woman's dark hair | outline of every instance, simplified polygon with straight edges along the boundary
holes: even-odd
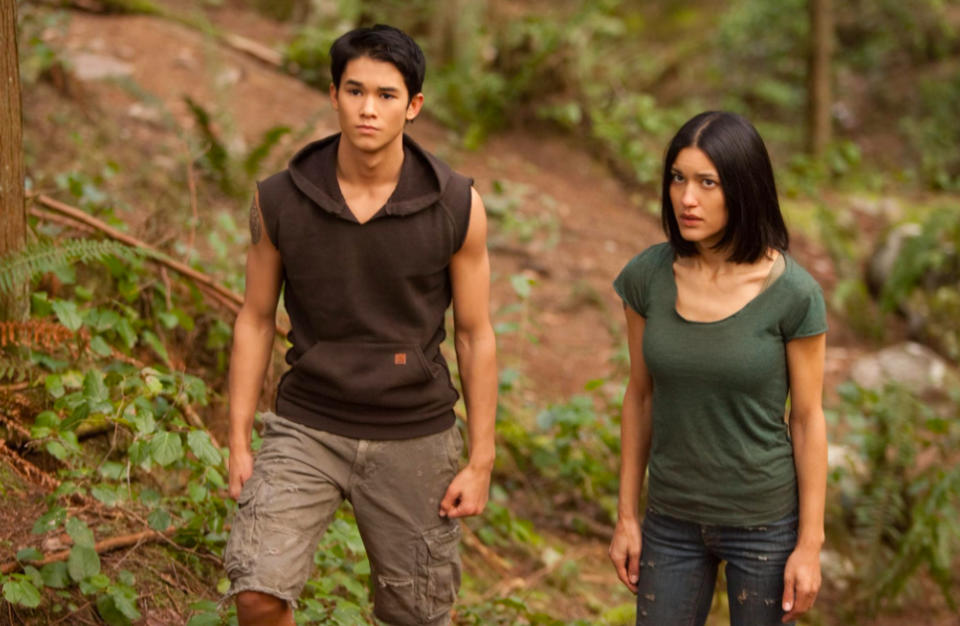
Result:
[[[727,259],[736,263],[750,263],[760,259],[770,247],[786,253],[789,243],[789,237],[779,206],[771,163],[763,140],[751,123],[741,116],[730,112],[709,111],[697,115],[683,125],[671,141],[665,155],[662,183],[662,201],[661,220],[663,228],[677,256],[692,256],[697,254],[696,244],[682,238],[670,196],[671,170],[680,151],[688,147],[700,148],[716,167],[728,215],[725,231],[714,249],[731,251]]]
[[[339,89],[343,72],[348,62],[360,57],[367,57],[393,64],[402,75],[410,98],[421,92],[425,74],[425,58],[421,49],[411,37],[399,29],[386,25],[378,24],[374,26],[358,28],[346,33],[335,40],[330,49],[332,83]]]

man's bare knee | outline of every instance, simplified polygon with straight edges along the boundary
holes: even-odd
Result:
[[[292,611],[287,601],[272,595],[255,591],[242,591],[236,595],[237,615],[240,626],[284,626],[294,624]]]

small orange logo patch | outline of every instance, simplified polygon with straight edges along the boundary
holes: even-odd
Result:
[[[407,361],[407,357],[406,353],[401,352],[399,353],[395,353],[394,358],[394,365],[405,365]]]

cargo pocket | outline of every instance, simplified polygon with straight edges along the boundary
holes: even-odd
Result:
[[[424,584],[421,593],[420,603],[423,609],[423,618],[428,621],[436,619],[450,611],[456,599],[460,584],[461,570],[458,549],[461,531],[458,521],[454,520],[448,524],[423,532],[423,540],[425,548],[424,557],[421,561]]]
[[[398,344],[319,342],[308,350],[294,363],[284,384],[286,392],[308,397],[316,393],[342,402],[399,408],[413,408],[422,404],[423,385],[433,379],[436,374],[428,363],[419,344]]]
[[[376,580],[376,588],[374,594],[374,610],[376,617],[388,623],[401,624],[414,624],[420,622],[417,607],[415,583],[414,578],[407,578],[378,576]]]
[[[262,478],[254,473],[244,484],[238,500],[238,507],[224,553],[224,567],[229,579],[233,581],[250,573],[252,563],[255,553],[256,520],[255,507],[256,496],[263,483]]]

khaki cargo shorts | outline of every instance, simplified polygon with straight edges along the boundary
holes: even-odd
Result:
[[[225,568],[231,583],[227,598],[245,590],[263,592],[294,603],[314,568],[313,554],[318,543],[344,497],[352,503],[357,523],[370,562],[375,617],[392,625],[446,625],[459,588],[461,568],[458,550],[460,522],[439,517],[439,504],[458,469],[463,443],[457,426],[438,434],[409,439],[387,441],[355,439],[315,430],[267,412],[262,445],[256,457],[253,474],[244,485],[238,501],[239,507],[224,554]]]

